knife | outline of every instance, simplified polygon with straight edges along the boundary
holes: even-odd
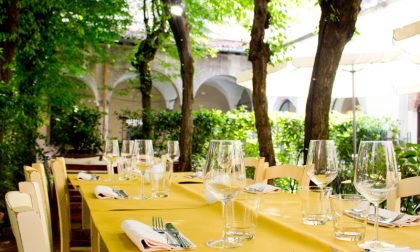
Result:
[[[186,239],[181,236],[179,232],[172,223],[166,223],[165,225],[166,231],[170,234],[175,238],[176,238],[181,246],[181,247],[186,248],[190,248],[191,246],[191,245]]]

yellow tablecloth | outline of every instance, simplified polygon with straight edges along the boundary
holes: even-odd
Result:
[[[171,196],[166,199],[155,199],[129,202],[129,200],[105,200],[91,199],[93,184],[79,183],[82,194],[88,203],[94,228],[98,230],[102,239],[109,251],[139,251],[121,230],[121,221],[128,219],[135,219],[150,225],[152,216],[162,216],[165,222],[171,222],[193,241],[198,246],[197,251],[219,251],[205,246],[206,241],[219,238],[221,234],[221,210],[220,203],[209,205],[205,203],[202,184],[177,184],[176,182],[186,180],[182,174],[178,174],[174,184],[171,188]],[[355,243],[336,240],[333,236],[333,229],[331,221],[321,226],[310,226],[302,224],[300,213],[300,202],[297,195],[286,193],[261,194],[262,199],[256,237],[251,241],[246,242],[236,251],[362,251]],[[399,246],[408,246],[414,249],[420,249],[420,226],[399,228],[380,228],[380,239]],[[373,239],[373,226],[368,225],[366,239]],[[106,211],[111,208],[116,209],[132,209],[130,210]],[[132,186],[127,184],[127,191]]]

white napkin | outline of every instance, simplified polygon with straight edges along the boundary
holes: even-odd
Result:
[[[420,225],[420,216],[415,216],[406,214],[402,214],[402,213],[379,208],[379,225],[384,226],[390,227],[394,227],[413,226]],[[368,218],[369,223],[374,223],[374,209],[372,206],[369,211],[369,220]],[[386,219],[381,220],[381,217],[384,218],[392,220],[393,221],[384,220]]]
[[[87,181],[97,180],[97,176],[93,174],[89,174],[84,172],[79,172],[77,176],[77,179],[80,180],[89,180]]]
[[[203,178],[203,173],[201,171],[197,171],[199,172],[196,172],[192,174],[185,175],[184,177],[189,178]]]
[[[138,248],[142,251],[148,251],[171,250],[176,248],[171,246],[167,242],[165,237],[156,232],[149,226],[143,223],[139,222],[135,220],[124,220],[121,226],[123,231]]]
[[[250,185],[244,188],[245,193],[246,192],[255,193],[266,193],[275,192],[279,191],[279,188],[268,184],[262,183],[257,183]]]
[[[95,187],[95,194],[97,198],[102,199],[117,199],[122,198],[118,193],[114,192],[112,188],[107,186],[99,185]]]

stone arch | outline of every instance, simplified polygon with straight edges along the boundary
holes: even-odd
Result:
[[[335,98],[333,102],[331,108],[332,111],[334,111],[345,114],[347,113],[351,113],[352,111],[352,98]],[[355,104],[357,109],[360,109],[362,112],[364,107],[362,104],[361,99],[357,98],[355,99],[356,103]]]
[[[97,107],[100,107],[100,101],[101,99],[100,94],[98,89],[97,84],[95,80],[92,76],[88,75],[83,75],[85,76],[78,77],[74,76],[70,76],[70,78],[81,83],[85,84],[91,92],[93,94],[93,104],[92,103],[92,102],[87,102],[89,106],[89,104],[95,105],[93,106]]]
[[[297,111],[296,101],[295,98],[287,97],[278,97],[274,103],[273,107],[273,111],[284,111],[296,113]]]
[[[244,106],[246,107],[246,110],[251,111],[253,110],[252,97],[251,91],[249,89],[245,88],[244,88],[242,92],[240,100],[238,102],[237,107]]]
[[[282,104],[280,106],[279,111],[290,112],[296,112],[296,108],[294,104],[288,99],[284,100]]]
[[[236,84],[236,80],[233,76],[225,75],[217,75],[208,79],[202,83],[196,91],[194,95],[195,99],[194,109],[206,108],[211,109],[215,108],[220,110],[225,111],[236,108],[240,102],[241,98],[243,94],[244,88]]]
[[[166,109],[173,110],[179,107],[180,101],[178,89],[177,90],[175,83],[171,79],[171,78],[159,71],[153,70],[152,69],[153,86],[158,92],[161,97],[165,100]],[[115,89],[122,83],[129,81],[137,81],[138,77],[138,73],[134,72],[126,72],[110,86]],[[155,93],[155,97],[156,95],[158,93]]]

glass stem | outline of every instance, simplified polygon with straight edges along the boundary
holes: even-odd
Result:
[[[143,170],[141,173],[141,199],[145,198],[144,197],[144,179],[145,173]]]
[[[226,210],[226,206],[228,203],[230,201],[225,199],[221,201],[222,205],[222,240],[225,241],[227,240],[227,234],[226,229],[227,229],[226,225],[227,221]]]
[[[374,204],[375,212],[375,219],[374,226],[375,232],[374,241],[379,241],[379,227],[378,229],[379,225],[378,226],[379,218],[379,204]]]
[[[323,188],[325,187],[319,186],[320,190],[320,196],[319,194],[320,202],[319,201],[320,205],[321,213],[324,213],[325,208],[324,203],[324,193]]]
[[[108,165],[108,178],[111,179],[112,179],[113,176],[112,175],[114,174],[113,169],[113,162],[110,162]]]

